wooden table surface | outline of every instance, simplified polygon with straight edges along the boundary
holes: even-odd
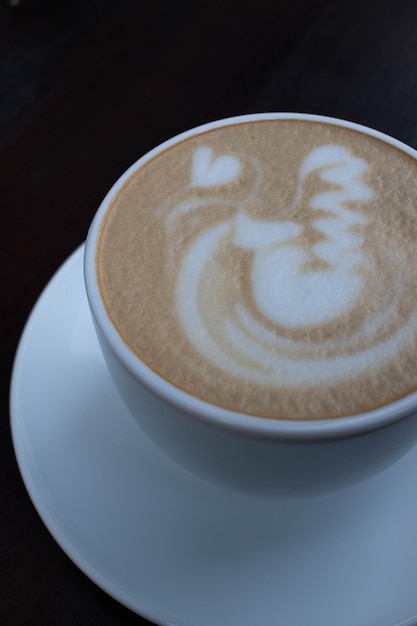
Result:
[[[3,0],[0,9],[0,170],[1,227],[0,232],[1,317],[0,526],[0,624],[8,625],[149,624],[102,592],[65,555],[45,529],[26,492],[17,468],[10,435],[8,397],[12,362],[22,328],[43,286],[68,255],[84,240],[91,219],[108,188],[133,161],[158,143],[188,128],[218,118],[252,112],[275,111],[311,112],[339,117],[374,127],[417,148],[417,3],[413,0],[352,0],[338,3],[331,0],[259,0],[247,3],[230,0],[140,0]]]

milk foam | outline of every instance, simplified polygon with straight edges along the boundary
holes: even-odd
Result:
[[[228,155],[223,155],[213,158],[212,149],[207,145],[196,150],[194,154],[191,181],[191,187],[212,187],[228,183],[235,179],[239,173],[240,169],[240,165],[239,161],[236,157]]]
[[[417,228],[413,205],[417,205],[416,166],[414,160],[372,138],[324,125],[280,122],[223,129],[184,142],[163,153],[129,180],[108,214],[100,241],[99,272],[105,303],[117,328],[135,352],[160,374],[182,388],[215,404],[262,416],[296,418],[336,417],[370,409],[407,393],[417,387],[417,257],[415,247]]]
[[[367,260],[362,236],[351,228],[365,225],[368,220],[360,211],[360,205],[375,197],[373,190],[362,182],[361,176],[369,169],[365,160],[354,157],[344,146],[324,145],[312,150],[301,165],[298,178],[295,206],[302,201],[304,180],[315,172],[324,184],[323,190],[308,199],[308,206],[311,211],[311,228],[321,235],[316,243],[309,238],[306,243],[302,237],[306,224],[277,219],[273,221],[256,220],[245,214],[245,205],[239,204],[233,217],[201,232],[185,253],[178,274],[176,305],[184,332],[201,355],[228,373],[269,385],[278,380],[292,386],[319,384],[340,379],[373,366],[407,339],[407,328],[401,329],[374,347],[363,346],[352,354],[344,354],[357,340],[357,335],[326,342],[326,347],[319,343],[315,354],[311,342],[297,342],[298,351],[293,352],[291,340],[282,336],[282,331],[326,324],[349,312],[363,293]],[[200,294],[206,290],[205,280],[213,279],[213,270],[207,274],[207,267],[214,264],[218,283],[223,279],[223,269],[216,261],[217,252],[234,247],[253,252],[250,273],[252,298],[260,315],[258,319],[249,314],[242,301],[235,301],[233,310],[225,315],[216,298],[210,300],[204,311]],[[219,194],[219,187],[236,179],[241,169],[237,156],[220,155],[214,158],[209,147],[202,147],[194,152],[191,180],[193,186],[214,187]],[[369,338],[385,316],[378,311],[374,320],[367,318],[361,330],[362,342]],[[308,262],[324,261],[324,267],[309,271]],[[337,349],[341,354],[323,359],[323,352]],[[215,321],[216,333],[211,333],[206,323],[207,318]],[[185,210],[192,211],[196,208],[191,200]],[[274,332],[268,331],[264,321],[274,326]],[[327,182],[338,187],[326,192]],[[315,218],[316,211],[325,212],[325,217]],[[172,210],[178,216],[178,206]]]

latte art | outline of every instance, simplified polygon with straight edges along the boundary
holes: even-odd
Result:
[[[417,201],[416,165],[412,158],[376,139],[342,128],[313,122],[277,121],[235,125],[193,137],[159,155],[131,177],[112,205],[102,231],[99,252],[99,279],[108,311],[123,338],[146,363],[176,385],[212,403],[257,415],[287,419],[307,419],[336,417],[370,409],[404,395],[417,387],[417,323],[415,234],[417,229],[413,201]]]
[[[326,324],[354,310],[364,289],[373,260],[367,258],[363,248],[364,238],[354,228],[368,223],[368,219],[360,212],[360,204],[374,198],[373,190],[361,182],[361,174],[369,168],[366,162],[353,156],[343,146],[325,145],[313,149],[301,165],[292,214],[303,200],[311,211],[310,223],[255,220],[246,215],[244,202],[237,203],[233,217],[201,232],[185,252],[178,271],[175,264],[176,306],[184,332],[200,354],[225,372],[266,385],[281,383],[295,387],[339,380],[351,374],[359,374],[387,358],[407,340],[408,332],[396,327],[387,337],[380,337],[397,309],[393,302],[384,311],[368,314],[355,333],[338,336],[322,341],[297,341],[287,334],[289,330]],[[221,200],[221,186],[238,179],[240,170],[239,158],[235,156],[212,156],[211,148],[198,148],[193,156],[192,187],[212,187],[217,198],[207,197],[207,211],[216,199]],[[240,278],[227,268],[227,262],[234,250],[248,254],[250,292],[245,294],[239,287],[236,299],[226,308],[220,304],[223,294],[230,292]],[[310,198],[304,198],[303,184],[307,176],[316,174],[324,187]],[[189,199],[186,208],[173,207],[173,215],[178,216],[201,209],[201,199],[195,198],[195,202]],[[251,314],[244,303],[249,298],[257,315]],[[304,230],[312,229],[312,236],[303,239]],[[169,231],[172,225],[169,215],[166,223]],[[326,192],[329,183],[338,187]]]

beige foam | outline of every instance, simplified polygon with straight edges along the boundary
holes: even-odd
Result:
[[[101,231],[98,252],[98,277],[107,310],[124,340],[150,367],[182,389],[218,405],[256,415],[288,419],[311,419],[337,417],[375,408],[414,391],[417,385],[417,317],[416,313],[417,169],[414,159],[398,149],[356,131],[321,123],[292,120],[255,122],[219,129],[189,139],[159,155],[131,177],[113,201]],[[368,167],[356,177],[365,190],[362,201],[344,201],[340,206],[356,219],[344,230],[355,238],[346,240],[356,261],[347,265],[350,278],[360,287],[346,304],[323,322],[293,325],[273,320],[273,309],[261,308],[254,294],[254,263],[286,245],[304,251],[309,256],[297,275],[321,275],[333,265],[310,252],[328,236],[317,230],[316,219],[335,217],[328,209],[311,209],[311,202],[322,193],[340,191],[340,183],[324,183],[320,175],[329,164],[307,174],[301,197],[298,186],[300,169],[314,149],[329,144],[345,148],[354,160],[362,160]],[[264,248],[253,248],[239,225],[238,215],[243,216],[265,240]],[[283,222],[298,225],[287,241],[277,241]],[[216,166],[231,167],[216,186]],[[202,148],[205,160],[197,171],[193,158]],[[211,253],[203,259],[203,241]],[[343,270],[336,277],[343,284]],[[313,306],[306,297],[303,307]]]

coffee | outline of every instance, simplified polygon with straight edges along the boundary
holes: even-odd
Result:
[[[401,398],[417,388],[417,163],[410,155],[382,140],[353,129],[321,121],[268,119],[230,124],[193,135],[170,146],[147,161],[127,179],[111,203],[101,229],[97,253],[98,282],[108,314],[125,343],[154,371],[181,389],[213,404],[252,415],[285,419],[335,418],[371,410]]]

